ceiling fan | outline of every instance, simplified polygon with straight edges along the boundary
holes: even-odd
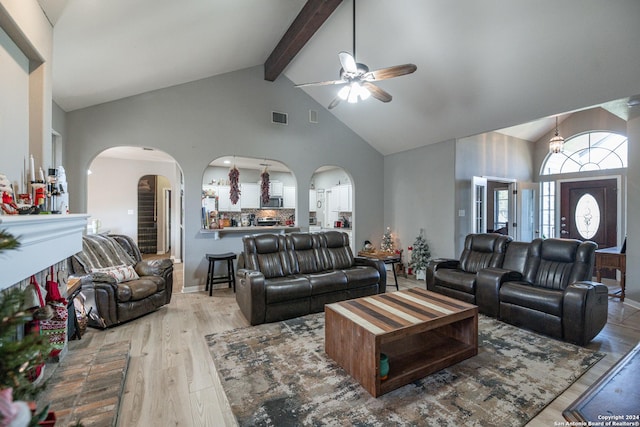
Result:
[[[357,63],[355,58],[356,48],[356,0],[353,0],[353,55],[345,51],[339,52],[339,60],[342,67],[339,73],[341,79],[335,80],[299,84],[294,87],[318,86],[329,85],[344,85],[329,105],[327,109],[332,109],[338,105],[343,99],[351,103],[356,103],[360,100],[365,100],[372,96],[376,99],[386,103],[392,101],[392,96],[387,92],[374,84],[374,82],[410,74],[418,70],[415,64],[406,64],[389,67],[371,71],[365,64]]]

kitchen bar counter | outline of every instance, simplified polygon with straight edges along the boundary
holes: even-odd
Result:
[[[200,233],[207,235],[212,235],[215,240],[222,238],[226,235],[236,235],[269,234],[283,234],[295,232],[299,232],[301,228],[293,226],[254,226],[244,227],[227,227],[220,229],[201,229]]]

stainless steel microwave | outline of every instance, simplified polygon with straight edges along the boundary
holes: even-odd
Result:
[[[271,196],[266,204],[265,204],[261,198],[260,202],[260,206],[261,208],[270,209],[275,209],[282,208],[283,206],[283,198],[279,196]]]

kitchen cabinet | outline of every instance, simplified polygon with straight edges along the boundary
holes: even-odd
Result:
[[[317,194],[315,189],[310,189],[309,192],[309,211],[312,212],[316,212],[317,210]]]
[[[269,192],[270,196],[281,197],[283,197],[284,187],[283,183],[279,181],[270,181],[269,188]]]
[[[226,185],[218,185],[218,212],[241,212],[241,198],[235,205],[231,203],[230,196],[230,186]]]
[[[331,210],[335,212],[352,212],[352,185],[339,185],[331,188],[330,199],[331,206]]]
[[[259,184],[253,183],[240,183],[241,192],[240,205],[242,209],[260,209],[260,188]]]
[[[296,205],[296,188],[291,186],[283,186],[283,208],[291,209],[295,209]]]

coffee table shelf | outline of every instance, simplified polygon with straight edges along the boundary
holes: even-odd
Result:
[[[372,296],[325,305],[325,351],[372,395],[376,397],[473,356],[477,354],[478,307],[418,288]],[[390,368],[388,377],[384,382],[380,378],[380,353],[388,354]]]
[[[418,335],[420,340],[413,343],[397,342],[389,346],[382,345],[380,351],[388,356],[390,368],[388,378],[382,382],[378,378],[381,395],[404,385],[434,373],[477,354],[477,349],[472,345],[451,338],[434,331],[428,331]]]

